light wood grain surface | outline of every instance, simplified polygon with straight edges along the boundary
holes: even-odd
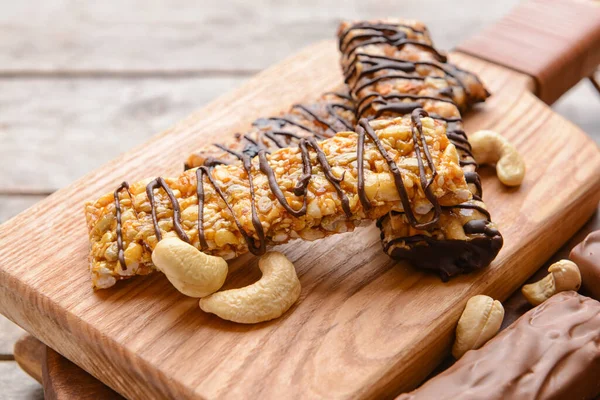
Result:
[[[28,0],[20,2],[0,1],[0,174],[0,222],[4,221],[60,187],[169,126],[223,91],[237,86],[255,72],[290,54],[298,47],[332,35],[340,17],[407,16],[426,21],[440,47],[450,48],[498,18],[517,2],[513,0],[486,4],[472,0],[452,2],[430,1],[403,1],[401,11],[393,0],[366,4],[362,1],[310,2],[233,2],[230,7],[221,2],[192,1],[158,2],[148,5],[139,1],[87,3],[70,1],[38,2]],[[555,104],[555,109],[579,125],[598,141],[600,137],[600,100],[589,82],[583,82]],[[12,345],[22,331],[0,316],[0,358],[10,358]],[[18,374],[16,379],[4,380],[0,388],[8,388],[6,393],[23,393],[21,388],[39,396],[39,390],[24,374]],[[0,398],[13,398],[1,393]]]

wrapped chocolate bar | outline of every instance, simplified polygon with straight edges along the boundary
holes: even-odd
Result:
[[[600,393],[600,302],[571,291],[559,293],[525,314],[510,326],[478,350],[469,351],[449,369],[425,383],[422,387],[410,393],[399,396],[397,400],[443,399],[496,400],[525,400],[592,399]]]
[[[377,221],[382,231],[382,241],[384,249],[392,258],[410,260],[415,266],[436,271],[445,280],[457,274],[488,266],[503,245],[503,240],[482,200],[482,191],[479,177],[476,171],[477,165],[471,153],[471,148],[462,126],[461,110],[465,110],[474,103],[485,99],[488,93],[475,76],[447,63],[446,56],[435,49],[424,25],[416,21],[384,20],[367,22],[343,22],[339,30],[339,47],[342,54],[342,66],[346,81],[356,105],[357,119],[383,120],[403,115],[418,115],[425,112],[433,118],[446,124],[448,137],[455,145],[460,155],[461,165],[473,196],[472,200],[449,208],[439,209],[432,207],[430,211],[416,219],[406,209],[402,212],[391,212]]]
[[[577,264],[581,273],[582,277],[583,286],[595,299],[600,300],[600,230],[591,233],[579,244],[571,251],[569,258]]]

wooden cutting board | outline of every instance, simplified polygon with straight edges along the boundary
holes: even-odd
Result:
[[[0,312],[128,398],[369,398],[392,395],[417,386],[447,353],[457,320],[468,297],[483,293],[504,300],[587,220],[600,198],[600,150],[582,131],[556,114],[530,92],[535,88],[534,80],[527,75],[463,54],[450,54],[451,61],[478,74],[494,95],[465,119],[468,132],[492,128],[512,140],[527,161],[527,178],[519,189],[508,189],[499,184],[491,169],[482,169],[485,200],[505,237],[505,245],[495,263],[483,271],[444,283],[407,265],[392,261],[381,251],[378,231],[374,226],[315,242],[296,242],[278,248],[294,261],[303,287],[300,301],[279,320],[250,326],[234,324],[200,312],[196,300],[182,296],[159,274],[119,284],[115,289],[92,292],[87,269],[88,244],[82,203],[114,189],[124,178],[132,181],[155,175],[175,175],[182,170],[182,160],[193,149],[222,136],[245,130],[255,118],[285,110],[293,103],[309,100],[341,83],[337,52],[333,42],[320,42],[260,74],[239,89],[220,98],[171,129],[91,173],[0,226]],[[247,255],[232,262],[226,288],[246,285],[260,277],[255,258]]]

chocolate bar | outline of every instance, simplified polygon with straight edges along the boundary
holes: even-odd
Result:
[[[600,230],[598,230],[589,234],[586,238],[571,251],[569,258],[578,265],[582,278],[582,282],[584,289],[588,291],[591,296],[600,301]]]
[[[394,20],[343,22],[338,33],[344,76],[356,105],[357,118],[372,120],[387,119],[403,115],[419,115],[422,111],[447,125],[447,135],[459,152],[461,165],[473,196],[472,200],[456,206],[440,209],[432,204],[428,213],[415,220],[406,209],[402,212],[391,212],[378,220],[384,250],[392,258],[411,261],[416,267],[437,271],[444,281],[453,276],[487,266],[495,258],[503,244],[503,238],[491,219],[490,214],[482,200],[482,190],[479,176],[476,171],[477,165],[471,153],[471,147],[462,126],[461,112],[474,103],[484,100],[489,94],[475,76],[448,63],[445,55],[435,49],[425,26],[420,21]]]
[[[571,291],[560,293],[526,313],[509,327],[479,349],[468,352],[450,368],[411,393],[400,395],[397,400],[443,399],[521,400],[592,399],[600,393],[600,302]]]

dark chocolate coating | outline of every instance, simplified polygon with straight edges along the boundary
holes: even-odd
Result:
[[[419,268],[429,270],[440,275],[442,281],[447,282],[452,277],[486,267],[492,262],[502,247],[504,238],[499,234],[494,235],[477,237],[468,240],[439,240],[424,236],[413,236],[416,243],[407,248],[401,247],[396,247],[387,254],[391,257],[400,260],[406,260]]]
[[[592,399],[600,393],[600,302],[571,291],[557,294],[539,306],[526,313],[508,328],[484,345],[481,349],[469,351],[450,368],[411,393],[400,395],[396,400],[443,399],[494,400],[525,400]]]
[[[583,286],[595,299],[600,300],[600,230],[591,233],[579,244],[571,251],[569,258],[578,265],[582,276],[582,282]]]

